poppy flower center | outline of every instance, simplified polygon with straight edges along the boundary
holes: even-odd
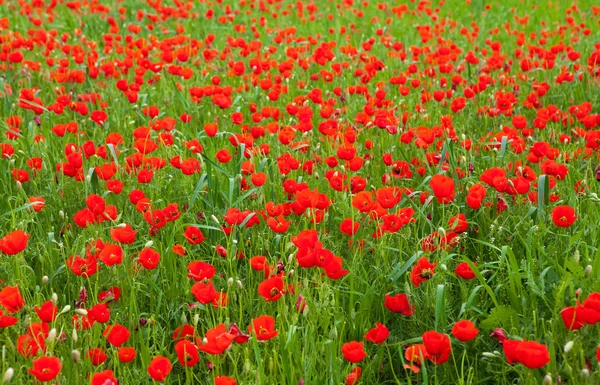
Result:
[[[278,288],[274,287],[270,290],[269,294],[273,297],[279,294],[279,292],[280,292]]]
[[[420,277],[426,279],[427,279],[431,278],[433,274],[431,270],[432,269],[423,269],[420,273]]]

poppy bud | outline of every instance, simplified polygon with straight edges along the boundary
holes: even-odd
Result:
[[[87,310],[82,308],[79,308],[74,311],[79,315],[84,316],[86,316],[88,314]]]
[[[228,285],[229,287],[232,286],[232,285],[234,281],[234,280],[233,278],[229,278],[227,282],[228,282]]]
[[[482,355],[487,358],[495,358],[497,357],[494,353],[488,352],[483,352]]]
[[[589,378],[590,374],[590,373],[589,369],[585,368],[583,370],[582,368],[581,374],[582,378],[587,379]]]
[[[591,265],[587,265],[585,268],[584,273],[585,273],[585,277],[587,278],[591,275],[592,271],[592,269],[593,269]]]
[[[51,297],[52,303],[56,305],[58,301],[58,297],[56,293],[53,293]]]
[[[578,288],[575,293],[576,298],[579,298],[580,294],[581,296],[582,290],[581,288],[580,288]]]
[[[17,181],[16,184],[16,186],[17,190],[21,190],[22,189],[22,185],[21,182]]]
[[[199,317],[200,318],[199,314],[195,314],[193,319],[193,323],[194,327],[196,327],[199,321]]]
[[[241,280],[238,280],[236,281],[239,288],[243,288],[243,285]]]
[[[80,360],[81,355],[79,351],[77,350],[72,350],[71,355],[72,356],[72,360],[76,363],[78,363]]]
[[[564,352],[567,353],[572,349],[574,345],[574,341],[568,341],[564,346]]]
[[[70,305],[65,305],[62,310],[61,310],[59,314],[61,314],[66,313],[70,311],[71,307]]]
[[[153,241],[151,240],[147,242],[144,247],[147,248],[148,248],[152,247],[153,243]]]
[[[550,374],[549,373],[544,376],[543,383],[545,385],[552,385],[552,378]]]
[[[186,315],[183,313],[182,312],[180,319],[181,323],[186,324],[187,324],[188,321]]]
[[[580,255],[579,250],[575,250],[575,252],[573,258],[574,261],[577,265],[580,261]]]
[[[72,334],[72,340],[75,342],[79,341],[78,340],[78,334],[76,329],[73,329]]]
[[[66,217],[65,216],[64,212],[61,210],[59,212],[59,216],[62,218]]]
[[[14,374],[14,369],[9,367],[5,372],[3,376],[3,383],[8,383],[12,378]]]
[[[57,331],[56,328],[53,328],[49,331],[48,336],[45,341],[47,342],[45,343],[52,344],[55,340],[57,335]]]
[[[211,215],[211,218],[215,223],[220,224],[219,220],[218,219],[215,215]]]
[[[45,275],[46,276],[43,276],[41,281],[43,286],[45,284],[48,282],[49,278],[49,277]]]

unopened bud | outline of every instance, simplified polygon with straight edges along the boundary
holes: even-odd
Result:
[[[49,277],[45,275],[46,276],[43,276],[41,281],[43,286],[45,284],[49,281]]]
[[[552,378],[550,374],[549,373],[544,376],[543,383],[545,385],[552,385]]]
[[[202,340],[204,345],[208,343],[208,339],[205,337],[204,336],[203,340]]]
[[[211,215],[211,218],[215,223],[220,224],[219,220],[218,219],[215,215]]]
[[[482,355],[487,358],[496,358],[496,355],[494,353],[488,352],[483,352]]]
[[[82,308],[79,308],[74,311],[79,315],[84,316],[86,316],[88,314],[87,310]]]
[[[228,284],[228,286],[232,286],[232,285],[234,281],[234,280],[233,278],[229,278],[227,282]]]
[[[59,216],[62,218],[66,217],[65,216],[64,212],[61,210],[59,212]]]
[[[72,356],[72,360],[76,363],[78,363],[80,361],[81,355],[79,351],[77,350],[72,350],[71,355]]]
[[[239,288],[243,288],[243,284],[241,280],[237,280],[236,282]]]
[[[294,269],[292,269],[290,270],[288,275],[291,277],[294,273],[295,272]]]
[[[151,240],[147,242],[144,247],[147,248],[148,248],[152,247],[154,242]]]
[[[53,328],[49,331],[48,336],[46,339],[46,343],[51,344],[56,340],[57,332],[56,328]]]
[[[14,374],[14,369],[9,367],[5,372],[3,376],[3,383],[8,383],[12,378]]]
[[[78,334],[76,329],[73,329],[72,334],[72,340],[75,342],[79,341],[78,340]]]
[[[52,303],[56,305],[58,302],[58,295],[54,292],[51,297]]]
[[[186,315],[183,313],[182,312],[180,319],[181,323],[186,324],[187,324],[188,321]]]
[[[584,273],[585,273],[585,277],[587,278],[591,275],[592,271],[592,269],[593,269],[591,265],[587,265],[585,268]]]
[[[574,262],[577,264],[580,262],[580,255],[579,250],[575,250],[573,257]]]
[[[581,376],[585,379],[589,378],[590,374],[590,373],[589,369],[585,368],[581,370]]]
[[[567,353],[572,349],[574,345],[574,341],[569,341],[565,344],[564,348],[564,352]]]
[[[193,319],[193,323],[194,327],[196,327],[199,321],[199,317],[200,318],[199,314],[195,314]]]
[[[21,190],[22,188],[22,184],[19,180],[18,182],[17,180],[16,185],[17,190]]]

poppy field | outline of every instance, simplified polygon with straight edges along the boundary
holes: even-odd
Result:
[[[207,384],[211,385],[510,384],[600,384],[600,5],[591,0],[534,2],[519,0],[373,1],[207,0],[0,0],[0,384]]]

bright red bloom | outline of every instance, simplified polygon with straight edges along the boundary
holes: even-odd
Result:
[[[452,350],[451,345],[450,338],[445,334],[441,334],[435,331],[428,331],[423,334],[422,339],[430,360],[437,365],[445,363],[448,360]]]
[[[467,262],[461,262],[456,266],[455,270],[455,274],[460,277],[466,280],[470,280],[475,278],[476,276],[474,272],[472,270]]]
[[[228,332],[224,324],[219,324],[216,328],[210,329],[206,332],[205,338],[206,342],[199,340],[198,346],[200,351],[204,352],[208,354],[217,355],[223,353],[231,344],[235,337],[234,335]]]
[[[47,301],[40,307],[34,305],[34,309],[42,322],[50,323],[54,321],[58,313],[58,307],[51,301]]]
[[[378,344],[382,344],[388,337],[390,333],[387,327],[381,323],[377,323],[375,328],[371,329],[367,332],[365,336],[365,340]]]
[[[435,196],[440,203],[445,204],[452,202],[454,200],[455,192],[455,184],[453,179],[444,175],[436,174],[431,178],[430,182],[430,186],[432,189]]]
[[[36,377],[37,380],[41,382],[48,382],[53,380],[57,377],[60,372],[62,368],[62,364],[59,358],[55,357],[49,357],[43,356],[36,359],[32,361],[33,367],[27,371],[31,374]]]
[[[236,381],[233,378],[225,376],[218,376],[214,378],[214,385],[237,385]]]
[[[577,218],[575,215],[575,211],[572,207],[568,206],[558,206],[552,209],[552,217],[553,221],[556,226],[565,228],[570,226],[574,223]]]
[[[468,320],[460,320],[453,325],[452,331],[452,335],[459,340],[463,342],[469,341],[475,338],[479,334],[478,330],[472,322]]]
[[[202,243],[204,241],[204,237],[200,229],[194,226],[187,226],[184,232],[184,236],[190,244],[194,244],[194,245]]]
[[[411,305],[406,294],[402,293],[403,294],[397,294],[393,296],[385,294],[385,299],[384,306],[390,311],[395,313],[399,313],[405,316],[412,316],[415,309],[413,305]]]
[[[416,373],[420,372],[422,361],[430,358],[427,352],[425,345],[421,344],[415,344],[408,347],[405,352],[404,357],[407,362],[404,366],[406,369],[410,369]]]
[[[21,230],[16,230],[0,239],[0,251],[5,254],[12,255],[17,254],[26,249],[27,245],[30,235],[26,234]]]
[[[118,385],[118,383],[116,379],[112,370],[106,370],[93,374],[91,378],[91,385]]]
[[[342,345],[342,353],[345,359],[353,363],[357,363],[363,360],[367,355],[364,349],[364,342],[351,341]]]
[[[19,311],[24,307],[25,303],[20,293],[18,286],[5,286],[0,292],[0,305],[10,314],[15,313]]]
[[[107,327],[103,334],[106,338],[109,343],[115,347],[119,347],[123,344],[129,340],[130,334],[129,330],[125,326],[118,324]]]
[[[421,257],[411,271],[411,282],[416,286],[414,287],[419,287],[421,283],[425,281],[430,279],[434,274],[434,270],[437,263],[430,263],[426,257]]]
[[[151,361],[147,369],[149,374],[152,379],[159,382],[163,382],[167,377],[170,373],[172,369],[172,365],[170,361],[167,357],[161,356],[155,356]]]
[[[274,276],[260,283],[258,287],[258,294],[265,298],[265,302],[269,302],[279,300],[284,293],[283,290],[284,283],[282,278],[278,276]]]
[[[131,347],[120,347],[118,351],[118,353],[119,361],[123,363],[128,363],[134,360],[136,356],[136,352],[135,348]]]
[[[273,317],[267,315],[263,315],[252,320],[252,325],[248,327],[250,333],[254,333],[258,341],[265,341],[273,338],[277,336],[279,332],[275,328],[275,321]]]
[[[195,344],[190,341],[186,339],[182,339],[177,342],[175,346],[175,350],[177,354],[179,363],[183,366],[187,366],[190,367],[195,365],[199,360],[199,356],[198,349]]]

